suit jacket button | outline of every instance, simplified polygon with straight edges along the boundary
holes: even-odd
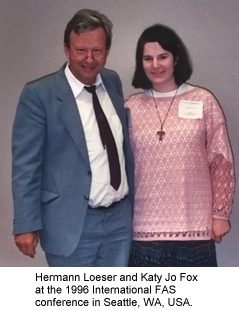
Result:
[[[89,196],[84,196],[85,201],[86,200],[89,200]]]
[[[91,176],[93,174],[91,173],[93,172],[89,171],[87,172],[88,176]]]

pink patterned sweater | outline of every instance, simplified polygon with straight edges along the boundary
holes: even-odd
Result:
[[[179,89],[164,125],[165,134],[161,142],[156,134],[160,127],[160,123],[151,92],[147,91],[130,96],[125,104],[129,112],[129,129],[131,142],[135,158],[135,208],[133,224],[134,228],[134,240],[207,240],[211,238],[211,226],[213,218],[228,220],[231,211],[235,184],[234,176],[233,159],[227,133],[225,121],[221,108],[213,95],[205,89],[192,86],[184,83]],[[154,92],[155,98],[160,116],[163,122],[175,92],[161,94]],[[179,107],[182,107],[182,101],[187,101],[185,106],[189,105],[200,102],[202,116],[199,110],[192,118],[189,111],[189,118],[179,115]]]

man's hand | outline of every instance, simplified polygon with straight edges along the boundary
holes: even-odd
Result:
[[[212,238],[215,242],[220,243],[222,239],[223,236],[227,234],[230,230],[230,224],[228,220],[213,219],[212,224]]]
[[[21,252],[25,255],[30,256],[28,257],[34,258],[34,257],[36,253],[36,247],[38,243],[38,233],[36,232],[28,232],[30,233],[17,234],[14,236],[14,240],[16,245]]]

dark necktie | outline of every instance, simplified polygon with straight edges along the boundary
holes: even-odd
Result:
[[[120,169],[119,158],[115,141],[110,127],[106,117],[102,109],[97,95],[95,90],[97,86],[93,85],[89,87],[86,87],[85,85],[85,89],[92,94],[93,105],[95,114],[99,129],[100,135],[104,149],[106,147],[108,159],[110,172],[110,183],[114,189],[118,189],[120,185],[121,181],[121,174]]]

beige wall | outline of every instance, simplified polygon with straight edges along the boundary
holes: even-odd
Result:
[[[134,56],[136,41],[144,28],[156,22],[167,24],[176,30],[183,39],[191,53],[194,65],[194,72],[190,82],[206,87],[214,93],[223,107],[228,123],[228,127],[235,158],[237,175],[239,175],[239,146],[238,142],[239,124],[239,77],[238,73],[239,59],[239,26],[238,22],[239,10],[239,4],[238,0],[118,0],[33,0],[29,1],[25,0],[0,0],[0,103],[1,107],[0,114],[0,217],[0,266],[46,266],[44,256],[39,247],[37,257],[33,260],[25,257],[18,252],[13,243],[11,234],[12,226],[12,204],[10,180],[11,168],[10,140],[12,123],[19,95],[23,86],[26,82],[56,70],[61,66],[65,59],[62,49],[62,41],[64,29],[67,22],[78,9],[85,8],[94,8],[104,13],[114,22],[114,32],[113,45],[107,63],[107,67],[114,69],[120,74],[123,84],[125,96],[135,91],[131,86],[131,80],[134,68]],[[218,258],[220,266],[239,266],[239,191],[237,188],[234,210],[231,218],[232,230],[218,247]]]

